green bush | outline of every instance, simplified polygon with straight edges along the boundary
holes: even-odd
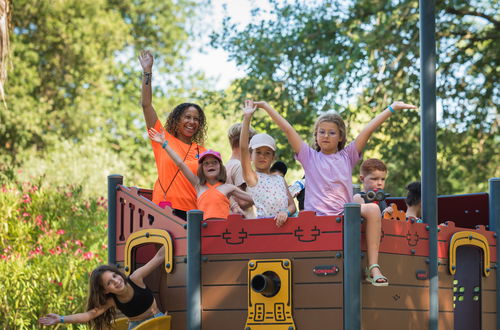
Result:
[[[107,202],[103,197],[83,199],[81,188],[69,186],[63,189],[38,188],[37,184],[29,183],[2,185],[0,195],[0,211],[3,216],[0,226],[0,328],[9,329],[38,329],[38,318],[47,313],[68,314],[85,311],[89,273],[94,267],[107,261]],[[85,326],[69,326],[67,328],[77,328]]]

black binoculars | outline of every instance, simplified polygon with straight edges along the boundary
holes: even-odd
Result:
[[[390,194],[386,193],[381,189],[379,190],[369,190],[366,192],[360,192],[360,195],[364,198],[366,202],[380,201],[384,201]]]

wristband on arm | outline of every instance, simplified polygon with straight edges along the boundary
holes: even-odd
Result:
[[[393,109],[391,105],[390,104],[387,108],[391,111],[392,114],[395,114],[395,110]]]
[[[61,315],[60,318],[60,323],[64,323],[64,316]]]

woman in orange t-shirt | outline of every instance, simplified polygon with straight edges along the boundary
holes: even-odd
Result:
[[[148,131],[151,127],[160,132],[165,132],[165,137],[169,144],[193,173],[197,172],[199,155],[206,150],[202,145],[206,134],[206,120],[203,110],[199,105],[192,103],[183,103],[177,106],[169,115],[164,127],[161,123],[152,105],[152,89],[151,85],[152,79],[153,55],[148,51],[143,51],[139,57],[139,60],[143,70],[142,89],[142,107]],[[158,173],[158,177],[155,183],[153,193],[153,202],[160,205],[164,202],[170,202],[173,209],[174,214],[186,220],[186,212],[192,209],[196,209],[197,202],[195,189],[186,178],[179,168],[165,152],[159,144],[152,143]]]

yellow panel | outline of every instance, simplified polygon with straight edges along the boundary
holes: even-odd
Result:
[[[449,249],[449,268],[451,275],[455,274],[456,270],[456,251],[459,246],[463,246],[468,245],[477,246],[483,250],[484,266],[483,272],[485,276],[489,276],[490,270],[490,254],[488,242],[486,237],[476,232],[470,231],[461,231],[455,233],[450,240]]]
[[[125,265],[124,263],[125,274],[128,276],[131,272],[132,260],[131,262],[133,248],[141,245],[154,243],[163,245],[165,248],[165,269],[167,273],[171,273],[173,269],[173,247],[172,240],[170,234],[166,230],[158,229],[146,229],[135,232],[128,237],[125,247],[124,256],[125,254]]]
[[[245,330],[292,330],[296,329],[293,318],[292,311],[292,294],[291,263],[289,259],[266,259],[262,260],[250,260],[248,264],[248,312]]]

